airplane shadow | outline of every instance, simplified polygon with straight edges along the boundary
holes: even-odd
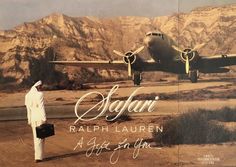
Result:
[[[118,86],[121,88],[125,88],[142,87],[159,86],[173,86],[181,84],[190,83],[190,82],[189,78],[185,78],[187,79],[182,79],[170,81],[164,79],[160,81],[161,80],[155,81],[148,81],[144,80],[141,84],[142,85],[136,86],[132,84],[134,83],[127,81],[120,81],[115,83],[120,85]],[[198,79],[198,83],[203,83],[220,82],[228,82],[235,83],[236,81],[234,77],[222,77],[218,78],[200,78]],[[103,83],[104,86],[102,87],[96,87],[96,86],[91,89],[110,89],[113,84],[114,86],[114,83],[111,84],[110,82],[106,83]],[[109,85],[110,84],[112,85]]]
[[[220,78],[218,79],[199,79],[198,81],[199,83],[210,82],[232,82],[232,83],[236,82],[235,78]]]
[[[49,161],[61,159],[67,158],[80,155],[85,155],[87,152],[87,150],[82,150],[84,151],[74,152],[58,155],[48,157],[43,160],[44,162]],[[109,146],[110,150],[105,149],[102,151],[103,153],[106,152],[110,152],[115,151],[113,150],[119,146],[117,143],[117,145],[113,145]],[[150,143],[154,141],[154,140],[150,138],[151,139],[143,139],[142,143],[145,142]],[[131,142],[129,146],[129,148],[134,148],[134,146],[136,142]],[[93,152],[94,154],[101,149],[94,149]],[[128,148],[120,148],[120,150],[123,150]]]

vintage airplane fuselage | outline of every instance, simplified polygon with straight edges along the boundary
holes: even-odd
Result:
[[[147,32],[145,39],[144,37],[144,42],[148,50],[150,55],[156,62],[160,62],[163,64],[169,64],[169,62],[173,62],[173,60],[177,58],[180,53],[171,47],[174,45],[174,42],[167,36],[159,32],[149,32],[148,34]]]

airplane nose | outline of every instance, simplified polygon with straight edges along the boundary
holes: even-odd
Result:
[[[154,37],[149,36],[147,37],[145,37],[144,42],[145,45],[150,48],[151,47],[153,46],[155,42],[153,38]]]

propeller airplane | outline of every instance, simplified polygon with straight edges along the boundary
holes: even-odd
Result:
[[[133,81],[135,85],[140,85],[142,79],[140,74],[143,72],[156,71],[160,71],[172,73],[177,74],[187,74],[189,78],[192,83],[196,83],[198,79],[198,73],[224,73],[230,71],[226,66],[236,65],[236,54],[232,54],[224,55],[226,54],[212,56],[200,55],[198,52],[199,49],[206,45],[201,43],[193,48],[188,48],[182,49],[178,48],[172,39],[166,35],[158,31],[153,32],[148,32],[144,39],[144,45],[133,51],[132,50],[125,53],[121,53],[120,51],[114,50],[112,51],[117,55],[123,58],[122,60],[94,61],[50,61],[49,63],[61,65],[74,66],[81,67],[105,69],[122,70],[127,70],[130,78],[133,74]],[[140,54],[146,46],[151,59],[145,61]]]

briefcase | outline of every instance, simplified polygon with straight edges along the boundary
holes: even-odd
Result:
[[[52,124],[46,123],[41,125],[37,127],[36,128],[36,134],[37,138],[39,138],[43,139],[47,137],[49,137],[55,135],[54,129],[54,125]]]

